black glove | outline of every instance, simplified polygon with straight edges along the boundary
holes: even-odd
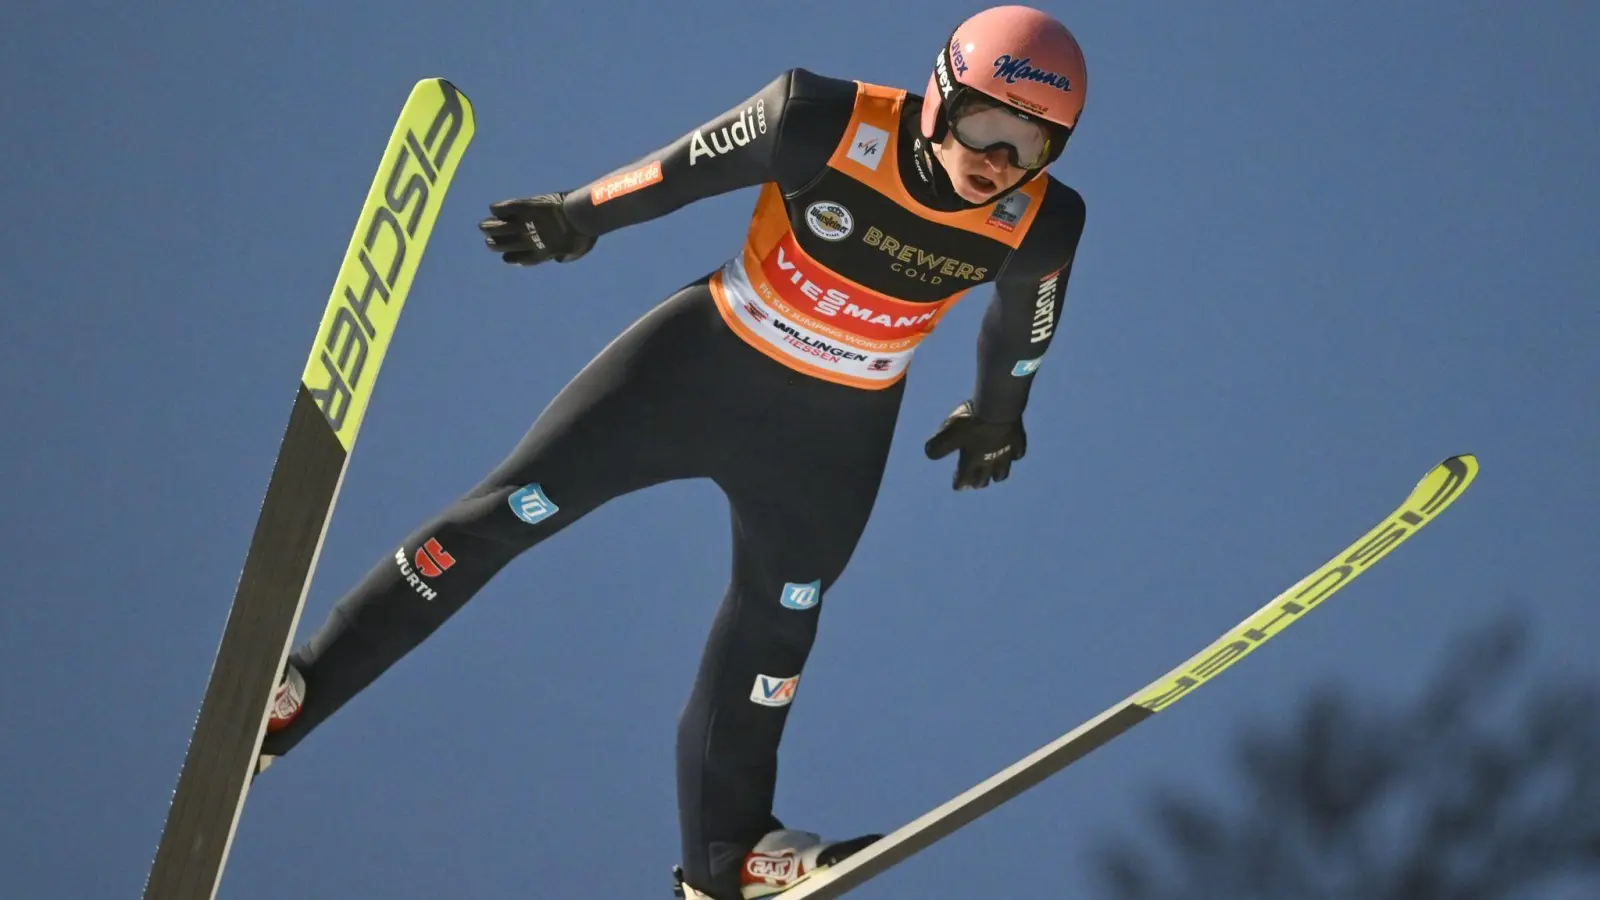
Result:
[[[571,262],[586,254],[595,244],[596,238],[580,233],[565,216],[560,192],[531,197],[505,200],[490,205],[493,217],[479,222],[479,229],[485,233],[485,243],[491,251],[501,254],[506,264],[533,265],[554,259],[560,262]]]
[[[1026,434],[1021,421],[994,423],[976,418],[971,401],[965,401],[946,418],[939,429],[926,443],[925,452],[929,459],[940,459],[959,449],[960,453],[952,486],[955,490],[984,488],[992,481],[1001,482],[1008,478],[1012,461],[1022,459],[1026,451]]]

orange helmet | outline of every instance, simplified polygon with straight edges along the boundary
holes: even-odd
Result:
[[[1064,25],[1044,12],[1026,6],[1000,6],[984,10],[961,23],[939,53],[925,95],[921,123],[924,137],[942,141],[945,129],[953,129],[962,143],[979,151],[1004,145],[1019,168],[1041,169],[1058,158],[1076,126],[1084,106],[1087,83],[1086,63],[1076,39]],[[1027,129],[996,129],[994,121],[965,130],[956,126],[969,113],[1003,108],[1010,116],[1035,126],[1037,145]]]

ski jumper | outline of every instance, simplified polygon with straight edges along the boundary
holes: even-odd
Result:
[[[631,325],[561,390],[506,459],[477,485],[388,550],[290,659],[306,680],[306,707],[288,730],[269,735],[263,752],[281,755],[433,632],[513,559],[615,497],[673,479],[709,478],[725,492],[731,508],[733,570],[680,723],[676,745],[685,879],[736,898],[743,854],[779,823],[772,811],[780,738],[830,590],[845,568],[874,508],[915,347],[966,292],[985,283],[995,288],[980,329],[973,403],[981,418],[1007,422],[1021,417],[1039,361],[1051,342],[1085,216],[1080,195],[1047,175],[1027,182],[998,201],[975,209],[954,195],[917,129],[922,99],[898,90],[820,76],[794,68],[733,109],[636,162],[565,195],[564,208],[574,227],[595,237],[664,215],[693,201],[745,187],[760,186],[745,246],[722,267],[680,289]]]

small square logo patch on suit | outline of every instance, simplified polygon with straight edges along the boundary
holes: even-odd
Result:
[[[539,484],[533,483],[511,494],[507,500],[516,517],[529,524],[536,524],[559,511],[559,507],[547,497]]]
[[[820,579],[809,583],[786,583],[783,588],[781,599],[781,605],[789,609],[800,610],[810,609],[818,604],[821,592]]]
[[[1015,364],[1011,374],[1017,377],[1024,377],[1032,374],[1036,372],[1042,362],[1042,357],[1026,360],[1020,360]]]
[[[1022,193],[1015,193],[1007,196],[997,203],[993,211],[986,221],[987,224],[1008,232],[1013,232],[1032,202],[1032,197]]]
[[[772,707],[781,707],[789,705],[796,692],[799,675],[783,678],[758,674],[749,699],[760,705]]]
[[[852,139],[851,146],[846,158],[857,162],[873,171],[877,170],[887,150],[889,135],[887,131],[866,123],[860,123]]]

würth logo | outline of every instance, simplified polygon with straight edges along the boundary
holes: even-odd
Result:
[[[437,539],[430,538],[424,545],[417,550],[414,558],[416,567],[421,574],[430,578],[437,577],[450,568],[455,564],[455,560],[442,546]]]
[[[412,558],[415,563],[415,568],[408,562],[403,547],[396,550],[394,559],[403,578],[423,599],[431,601],[437,597],[437,592],[423,580],[424,576],[430,578],[436,577],[452,567],[456,561],[442,546],[436,538],[430,538],[416,552]]]

